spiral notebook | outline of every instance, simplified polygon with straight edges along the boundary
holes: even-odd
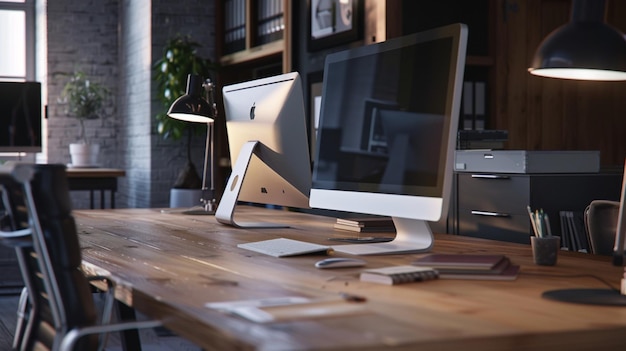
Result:
[[[389,285],[404,284],[406,283],[419,282],[438,278],[438,272],[434,269],[427,267],[422,267],[406,265],[400,266],[392,266],[361,271],[360,278],[361,281],[371,282]]]

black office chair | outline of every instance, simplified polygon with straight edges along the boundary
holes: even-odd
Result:
[[[71,214],[71,207],[64,165],[38,165],[19,163],[11,163],[0,167],[0,187],[5,215],[2,222],[1,243],[15,247],[23,278],[26,286],[19,306],[18,321],[13,346],[15,350],[70,350],[83,351],[102,350],[108,333],[132,329],[157,327],[162,324],[158,321],[136,321],[113,324],[109,323],[113,304],[113,290],[110,283],[102,316],[102,322],[98,322],[97,312],[89,283],[89,279],[107,279],[102,277],[86,277],[81,270],[81,253],[74,219]]]
[[[589,237],[591,245],[591,253],[602,255],[612,255],[615,239],[619,209],[619,202],[606,200],[595,200],[586,208],[584,216],[585,224]]]

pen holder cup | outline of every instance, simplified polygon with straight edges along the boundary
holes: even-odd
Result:
[[[534,263],[538,265],[549,266],[555,265],[557,261],[558,252],[560,249],[560,237],[558,236],[541,237],[531,236],[531,244],[534,262]]]

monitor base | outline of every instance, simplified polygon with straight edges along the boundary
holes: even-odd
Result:
[[[404,254],[422,253],[430,251],[433,245],[433,236],[430,227],[426,221],[406,218],[392,217],[397,233],[393,241],[382,243],[367,243],[332,246],[333,250],[339,252],[356,255]]]

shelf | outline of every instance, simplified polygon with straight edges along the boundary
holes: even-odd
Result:
[[[218,24],[218,60],[222,66],[229,66],[255,62],[261,59],[276,57],[278,62],[283,61],[283,72],[288,72],[290,68],[290,22],[291,6],[289,0],[222,0],[217,3],[221,6],[218,10],[222,15],[222,23]],[[234,46],[238,50],[233,51]]]
[[[285,45],[283,39],[266,44],[257,46],[237,52],[231,54],[225,55],[220,58],[220,64],[225,66],[228,65],[233,65],[248,62],[275,55],[279,55],[283,53]]]

